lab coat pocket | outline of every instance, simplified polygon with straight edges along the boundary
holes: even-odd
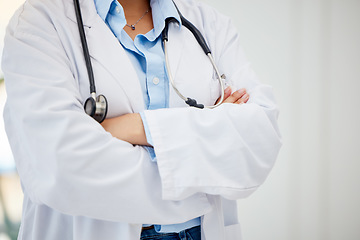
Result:
[[[225,240],[242,240],[241,231],[241,229],[240,224],[232,224],[234,225],[225,226]]]

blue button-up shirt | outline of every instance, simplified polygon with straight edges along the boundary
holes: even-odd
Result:
[[[179,15],[171,0],[152,0],[151,5],[154,28],[146,34],[138,34],[133,41],[127,33],[123,29],[127,23],[123,9],[117,0],[94,0],[98,14],[109,27],[122,45],[126,51],[138,75],[138,79],[132,79],[135,81],[139,80],[140,82],[146,108],[151,109],[167,108],[169,97],[169,83],[166,72],[165,59],[161,41],[161,33],[165,26],[165,19],[169,17],[175,17],[181,25],[181,23]],[[200,225],[200,218],[196,218],[185,223],[168,225],[155,225],[155,230],[159,232],[180,232],[181,230]],[[152,144],[151,136],[148,129],[144,115],[141,114],[148,142]],[[153,160],[156,160],[154,152],[152,148],[147,148]]]

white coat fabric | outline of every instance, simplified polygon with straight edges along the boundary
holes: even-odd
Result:
[[[237,218],[236,199],[247,197],[264,182],[275,161],[281,144],[277,123],[278,110],[270,87],[259,83],[243,54],[236,31],[228,19],[204,4],[191,0],[176,0],[177,4],[183,15],[199,28],[208,42],[221,72],[225,74],[228,82],[236,88],[246,88],[250,94],[250,99],[246,105],[225,104],[213,110],[188,108],[170,86],[170,109],[150,110],[145,111],[157,158],[157,163],[152,162],[146,149],[114,138],[95,121],[84,113],[83,103],[89,96],[89,84],[76,21],[72,0],[27,0],[12,19],[7,30],[3,60],[3,67],[8,95],[4,114],[6,129],[21,179],[25,197],[19,239],[26,240],[139,240],[142,224],[178,224],[202,215],[202,240],[241,240],[240,228]],[[97,14],[93,0],[81,0],[81,5],[86,34],[92,60],[98,93],[106,96],[109,103],[108,118],[128,113],[136,113],[145,110],[139,80],[128,56],[111,31]],[[169,51],[170,65],[177,86],[182,93],[208,105],[213,104],[219,96],[219,86],[210,63],[190,32],[184,27],[172,24],[169,31]]]

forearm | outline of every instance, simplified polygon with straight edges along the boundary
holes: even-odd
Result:
[[[126,114],[115,118],[107,119],[101,124],[106,131],[111,132],[112,136],[124,141],[128,142],[134,145],[138,145],[151,146],[147,141],[143,124],[139,113],[130,113],[130,114]]]
[[[112,136],[124,141],[128,142],[134,145],[138,145],[151,146],[147,140],[143,122],[140,114],[136,113],[129,113],[131,114],[126,114],[118,117],[107,119],[101,124],[106,131],[111,132]],[[230,103],[239,104],[248,102],[249,96],[247,93],[246,89],[240,89],[231,94],[231,88],[226,88],[224,98],[224,103]]]

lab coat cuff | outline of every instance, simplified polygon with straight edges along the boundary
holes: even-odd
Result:
[[[138,114],[140,114],[143,124],[145,132],[146,138],[148,143],[153,146],[153,143],[149,128],[148,123],[147,125],[146,117],[144,113],[145,112],[141,112]]]
[[[148,130],[151,130],[152,136],[155,141],[153,147],[157,157],[157,165],[158,167],[162,185],[162,199],[175,201],[184,199],[192,195],[192,193],[188,194],[184,194],[178,193],[190,188],[184,188],[178,185],[176,178],[173,173],[177,171],[176,168],[177,164],[171,161],[171,152],[168,151],[168,144],[166,144],[166,139],[163,138],[163,130],[159,124],[157,112],[159,110],[146,110],[142,113],[147,117],[148,122],[147,123],[149,127]]]
[[[144,112],[140,112],[140,114],[143,124],[147,140],[148,143],[152,145],[153,145],[153,143],[149,129],[149,127],[147,123],[146,118],[144,114]],[[145,148],[149,154],[152,162],[157,162],[157,160],[155,152],[153,148],[154,147],[148,147],[146,146]]]

